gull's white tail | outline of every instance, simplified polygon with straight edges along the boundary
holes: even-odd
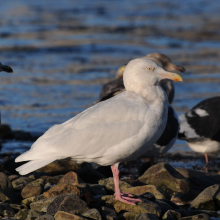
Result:
[[[56,160],[57,159],[51,158],[49,159],[35,160],[28,162],[17,168],[16,167],[16,171],[20,173],[21,175],[25,175],[38,169],[45,166],[46,165]]]

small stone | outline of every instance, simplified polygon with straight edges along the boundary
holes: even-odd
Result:
[[[189,181],[181,174],[177,171],[170,165],[167,163],[159,163],[149,168],[142,176],[138,178],[139,181],[146,184],[151,184],[166,190],[166,191],[173,192],[185,192],[190,191],[191,187],[192,187]]]
[[[149,192],[146,192],[144,193],[140,195],[139,194],[140,199],[152,201],[155,201],[156,199],[156,197],[154,196],[155,195]]]
[[[159,219],[156,215],[145,213],[137,214],[139,213],[130,212],[126,212],[124,213],[118,217],[118,220],[134,220],[132,219],[137,220],[159,220]]]
[[[9,204],[5,203],[0,203],[0,215],[11,217],[14,216],[14,210],[13,209]]]
[[[91,209],[86,212],[82,214],[82,216],[87,217],[90,219],[98,220],[102,220],[102,218],[98,210],[96,209]]]
[[[116,220],[117,218],[117,214],[115,210],[111,208],[104,206],[103,206],[101,210],[102,217],[105,219],[110,220]]]
[[[11,208],[14,208],[12,209],[17,211],[21,210],[21,205],[15,204],[10,204]]]
[[[28,209],[21,209],[14,217],[15,219],[20,220],[25,220],[27,217],[28,213]]]
[[[180,213],[173,210],[169,210],[163,215],[162,219],[167,220],[177,220],[181,218],[181,214]]]
[[[215,184],[215,185],[209,187],[202,191],[192,202],[190,206],[193,209],[197,209],[212,210],[216,210],[216,211],[220,209],[220,186],[219,184]]]
[[[180,218],[179,220],[211,220],[211,218],[206,214],[202,213],[202,214],[192,216]]]
[[[47,209],[49,205],[53,202],[56,197],[52,197],[48,199],[47,198],[45,199],[39,200],[30,204],[30,208],[39,212],[47,212]]]
[[[36,218],[35,220],[54,220],[54,217],[51,215],[50,215],[44,214],[46,215],[42,215]]]
[[[64,184],[73,185],[77,185],[80,183],[78,182],[83,182],[79,180],[79,179],[78,175],[74,172],[69,172],[63,176],[59,181],[58,184]]]
[[[198,196],[200,192],[195,190],[194,190],[192,191],[191,191],[183,193],[178,193],[174,194],[171,198],[171,201],[178,205],[190,205],[193,200]]]
[[[12,185],[15,190],[19,191],[23,189],[27,184],[33,181],[32,179],[25,177],[20,177],[18,176],[17,178],[13,178],[12,181]]]
[[[3,202],[10,202],[12,197],[13,197],[12,193],[13,189],[13,187],[10,180],[9,179],[3,172],[0,172],[0,201]]]
[[[47,198],[53,197],[58,195],[65,194],[73,193],[77,195],[80,195],[81,193],[80,189],[77,186],[64,184],[59,184],[51,188],[46,192],[43,193],[43,195]]]
[[[62,211],[58,211],[55,215],[55,217],[54,215],[55,220],[84,220],[86,219],[80,216],[78,216],[74,214],[69,213]]]
[[[157,200],[158,199],[170,199],[170,195],[165,191],[156,186],[152,185],[146,185],[142,186],[132,187],[126,190],[127,193],[135,194],[136,195],[140,195],[146,192],[148,192],[153,193]]]
[[[42,179],[38,179],[36,180],[31,182],[25,186],[21,192],[21,195],[24,199],[27,198],[34,196],[37,196],[43,193],[44,185],[44,180]]]
[[[25,199],[21,201],[21,204],[27,205],[28,206],[33,202],[35,201],[35,196],[31,197]]]
[[[146,202],[139,203],[136,205],[130,205],[122,202],[118,200],[115,200],[115,196],[103,196],[102,198],[105,202],[110,204],[113,205],[117,213],[118,213],[123,210],[126,211],[130,212],[143,213],[147,213],[156,215],[159,217],[161,214],[161,209],[159,205],[149,201],[144,201]]]
[[[81,214],[88,210],[90,210],[89,209],[84,201],[80,199],[77,195],[73,194],[69,194],[65,195],[60,195],[56,197],[52,203],[48,206],[47,210],[47,214],[54,215],[56,212],[61,211],[67,212],[73,214]]]
[[[98,183],[99,183],[99,185],[105,186],[106,190],[113,192],[114,192],[115,189],[114,180],[111,176],[110,178],[100,180]],[[126,192],[127,189],[132,187],[131,185],[124,181],[119,181],[119,187],[122,192]]]

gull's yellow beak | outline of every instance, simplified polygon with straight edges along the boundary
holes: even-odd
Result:
[[[169,79],[175,81],[183,81],[181,76],[175,73],[165,71],[161,73],[160,74],[163,80],[164,79]]]

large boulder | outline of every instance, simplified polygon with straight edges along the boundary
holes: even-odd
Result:
[[[142,183],[154,185],[163,189],[164,189],[169,192],[185,192],[189,191],[192,187],[189,181],[181,174],[170,165],[167,163],[159,163],[149,168],[142,176],[138,178],[138,181],[142,182]]]

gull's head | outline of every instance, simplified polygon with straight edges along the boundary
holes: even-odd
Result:
[[[1,63],[0,64],[0,72],[3,72],[1,71],[12,73],[13,71],[11,67],[4,65]]]
[[[165,79],[170,79],[176,81],[182,81],[182,78],[178,74],[170,72],[165,71],[163,68],[154,61],[149,59],[143,58],[139,58],[130,61],[125,68],[123,76],[124,83],[126,90],[133,90],[132,87],[138,87],[141,89],[143,89],[148,86],[152,86],[157,85],[160,80]]]

